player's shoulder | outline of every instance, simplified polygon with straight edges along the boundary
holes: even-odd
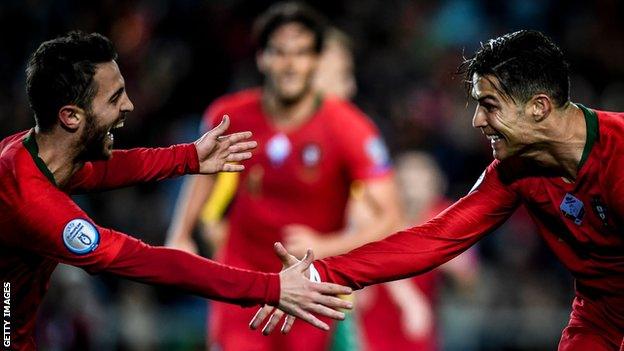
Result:
[[[323,96],[323,105],[322,107],[327,115],[330,115],[332,119],[337,120],[353,120],[362,121],[368,123],[372,123],[364,112],[360,110],[357,106],[349,101],[331,95]]]
[[[345,131],[349,131],[350,135],[369,134],[378,134],[377,128],[373,121],[362,111],[354,104],[348,101],[332,96],[323,97],[322,114],[326,125],[334,132],[344,136]]]
[[[3,202],[11,202],[7,200],[18,198],[14,194],[15,191],[31,191],[31,187],[24,185],[35,178],[45,180],[45,176],[37,169],[32,157],[24,144],[24,141],[30,131],[23,131],[10,136],[0,141],[0,183],[3,189],[1,198]]]
[[[600,144],[604,145],[607,151],[612,150],[621,150],[624,145],[624,112],[616,112],[597,110],[595,110],[598,120],[598,126],[599,130],[598,135],[598,140]]]
[[[208,107],[206,111],[206,115],[210,115],[210,117],[223,114],[231,114],[236,115],[236,111],[248,108],[251,106],[256,105],[260,102],[262,93],[260,88],[252,88],[224,95],[214,100]]]
[[[5,172],[14,169],[19,168],[20,165],[24,163],[25,159],[28,154],[23,142],[24,139],[29,130],[16,133],[5,138],[0,141],[0,169],[2,169],[2,174],[5,175]]]

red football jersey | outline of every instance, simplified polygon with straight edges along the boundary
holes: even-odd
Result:
[[[39,156],[36,141],[29,130],[6,138],[0,142],[0,258],[0,279],[3,285],[3,319],[4,335],[2,345],[5,349],[26,350],[36,349],[33,334],[37,309],[48,287],[50,276],[58,262],[82,267],[90,273],[107,272],[143,282],[169,285],[200,295],[243,304],[276,303],[279,299],[279,277],[274,274],[266,274],[235,269],[177,250],[150,246],[124,234],[96,225],[72,200],[68,194],[109,189],[198,171],[199,167],[196,150],[193,143],[157,149],[114,150],[112,159],[106,161],[88,162],[74,175],[65,189],[58,188],[51,173]]]
[[[209,107],[205,116],[204,124],[213,126],[220,122],[223,114],[230,115],[232,132],[251,130],[258,145],[251,159],[243,162],[247,170],[242,173],[237,191],[230,208],[228,241],[219,256],[224,262],[238,267],[277,271],[281,269],[281,264],[273,255],[273,243],[282,240],[282,227],[291,224],[306,225],[322,233],[337,231],[344,227],[345,209],[351,183],[355,180],[387,176],[390,172],[389,156],[374,124],[352,104],[341,100],[328,98],[321,100],[315,113],[305,123],[293,130],[283,131],[276,128],[263,110],[260,89],[251,89],[220,98]]]
[[[367,285],[401,278],[425,272],[449,260],[475,243],[502,223],[523,203],[536,223],[543,238],[576,279],[576,293],[586,301],[586,306],[574,307],[575,313],[605,330],[618,345],[624,331],[624,171],[624,114],[590,110],[582,106],[587,126],[587,140],[577,179],[572,183],[568,183],[558,176],[551,176],[539,167],[516,160],[494,161],[486,170],[469,194],[426,224],[399,232],[383,240],[365,245],[344,255],[328,258],[314,263],[321,279],[360,288]]]

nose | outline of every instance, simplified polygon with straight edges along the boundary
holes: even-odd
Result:
[[[487,122],[485,117],[485,113],[481,107],[477,106],[474,113],[472,120],[472,126],[475,128],[483,128],[487,126]]]
[[[127,94],[124,94],[124,100],[121,106],[121,110],[125,112],[130,112],[134,110],[134,106],[132,102],[129,98]]]

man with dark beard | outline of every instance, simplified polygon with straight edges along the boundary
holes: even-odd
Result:
[[[151,246],[124,234],[96,225],[70,198],[70,194],[104,190],[191,173],[209,174],[224,171],[241,171],[245,167],[230,163],[248,159],[257,142],[249,140],[251,132],[223,135],[229,124],[229,118],[224,117],[220,124],[193,143],[155,149],[113,150],[113,130],[123,126],[127,114],[134,108],[125,91],[124,81],[116,62],[116,54],[109,40],[101,35],[76,32],[43,43],[30,58],[27,70],[27,87],[29,100],[36,120],[35,128],[12,135],[0,141],[0,255],[0,276],[10,301],[10,310],[3,310],[4,349],[35,350],[33,334],[37,309],[47,289],[51,274],[59,262],[82,267],[90,273],[106,272],[146,283],[166,285],[206,297],[243,305],[268,303],[298,314],[320,328],[329,328],[308,312],[315,312],[335,318],[343,318],[344,314],[331,309],[350,305],[337,298],[328,295],[349,292],[348,288],[312,283],[301,273],[307,266],[302,266],[285,274],[269,274],[228,267],[182,251]],[[307,295],[310,301],[309,309],[291,308],[290,302],[296,295]],[[312,255],[310,250],[307,255],[308,266]]]

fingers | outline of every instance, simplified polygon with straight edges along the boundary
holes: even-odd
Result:
[[[269,335],[275,328],[284,315],[284,312],[280,310],[276,310],[271,316],[269,320],[261,332],[265,335]]]
[[[295,317],[291,315],[287,315],[285,319],[284,323],[281,329],[281,333],[286,334],[290,331],[296,319]]]
[[[293,313],[296,317],[307,322],[312,325],[320,329],[325,330],[329,330],[329,325],[328,325],[322,321],[317,318],[309,312],[306,311],[299,308],[297,308]]]
[[[325,306],[336,309],[352,309],[353,307],[353,303],[334,296],[320,295],[316,300],[316,302]]]
[[[252,157],[252,153],[250,152],[240,152],[242,153],[237,153],[229,154],[226,158],[226,162],[238,162],[249,159]]]
[[[226,140],[230,142],[231,144],[235,144],[248,139],[252,137],[252,132],[248,131],[244,131],[246,132],[241,132],[235,133],[228,135],[220,136],[218,139],[221,141]]]
[[[218,137],[222,135],[229,127],[230,123],[229,116],[224,114],[222,120],[219,125],[208,132],[216,137]]]
[[[244,170],[245,169],[244,165],[238,164],[227,163],[223,165],[222,170],[224,172],[240,172]]]
[[[301,272],[305,272],[309,267],[312,263],[314,259],[314,255],[311,249],[307,249],[306,254],[300,264],[302,265],[300,266]]]
[[[249,325],[250,329],[256,330],[265,319],[272,313],[275,308],[271,306],[267,305],[266,305],[259,309],[252,319]]]
[[[306,308],[310,311],[315,313],[319,315],[325,316],[336,320],[344,320],[345,316],[345,312],[337,311],[333,309],[320,304],[314,304]]]
[[[257,147],[257,142],[252,140],[253,141],[241,142],[237,142],[230,146],[229,145],[228,151],[231,153],[237,153],[242,152],[249,151]]]
[[[299,260],[288,252],[280,242],[276,242],[274,245],[274,249],[276,254],[280,259],[282,263],[285,267],[289,267],[298,263],[300,261]]]
[[[352,293],[352,288],[332,283],[313,283],[312,288],[318,292],[325,295],[348,295]]]

